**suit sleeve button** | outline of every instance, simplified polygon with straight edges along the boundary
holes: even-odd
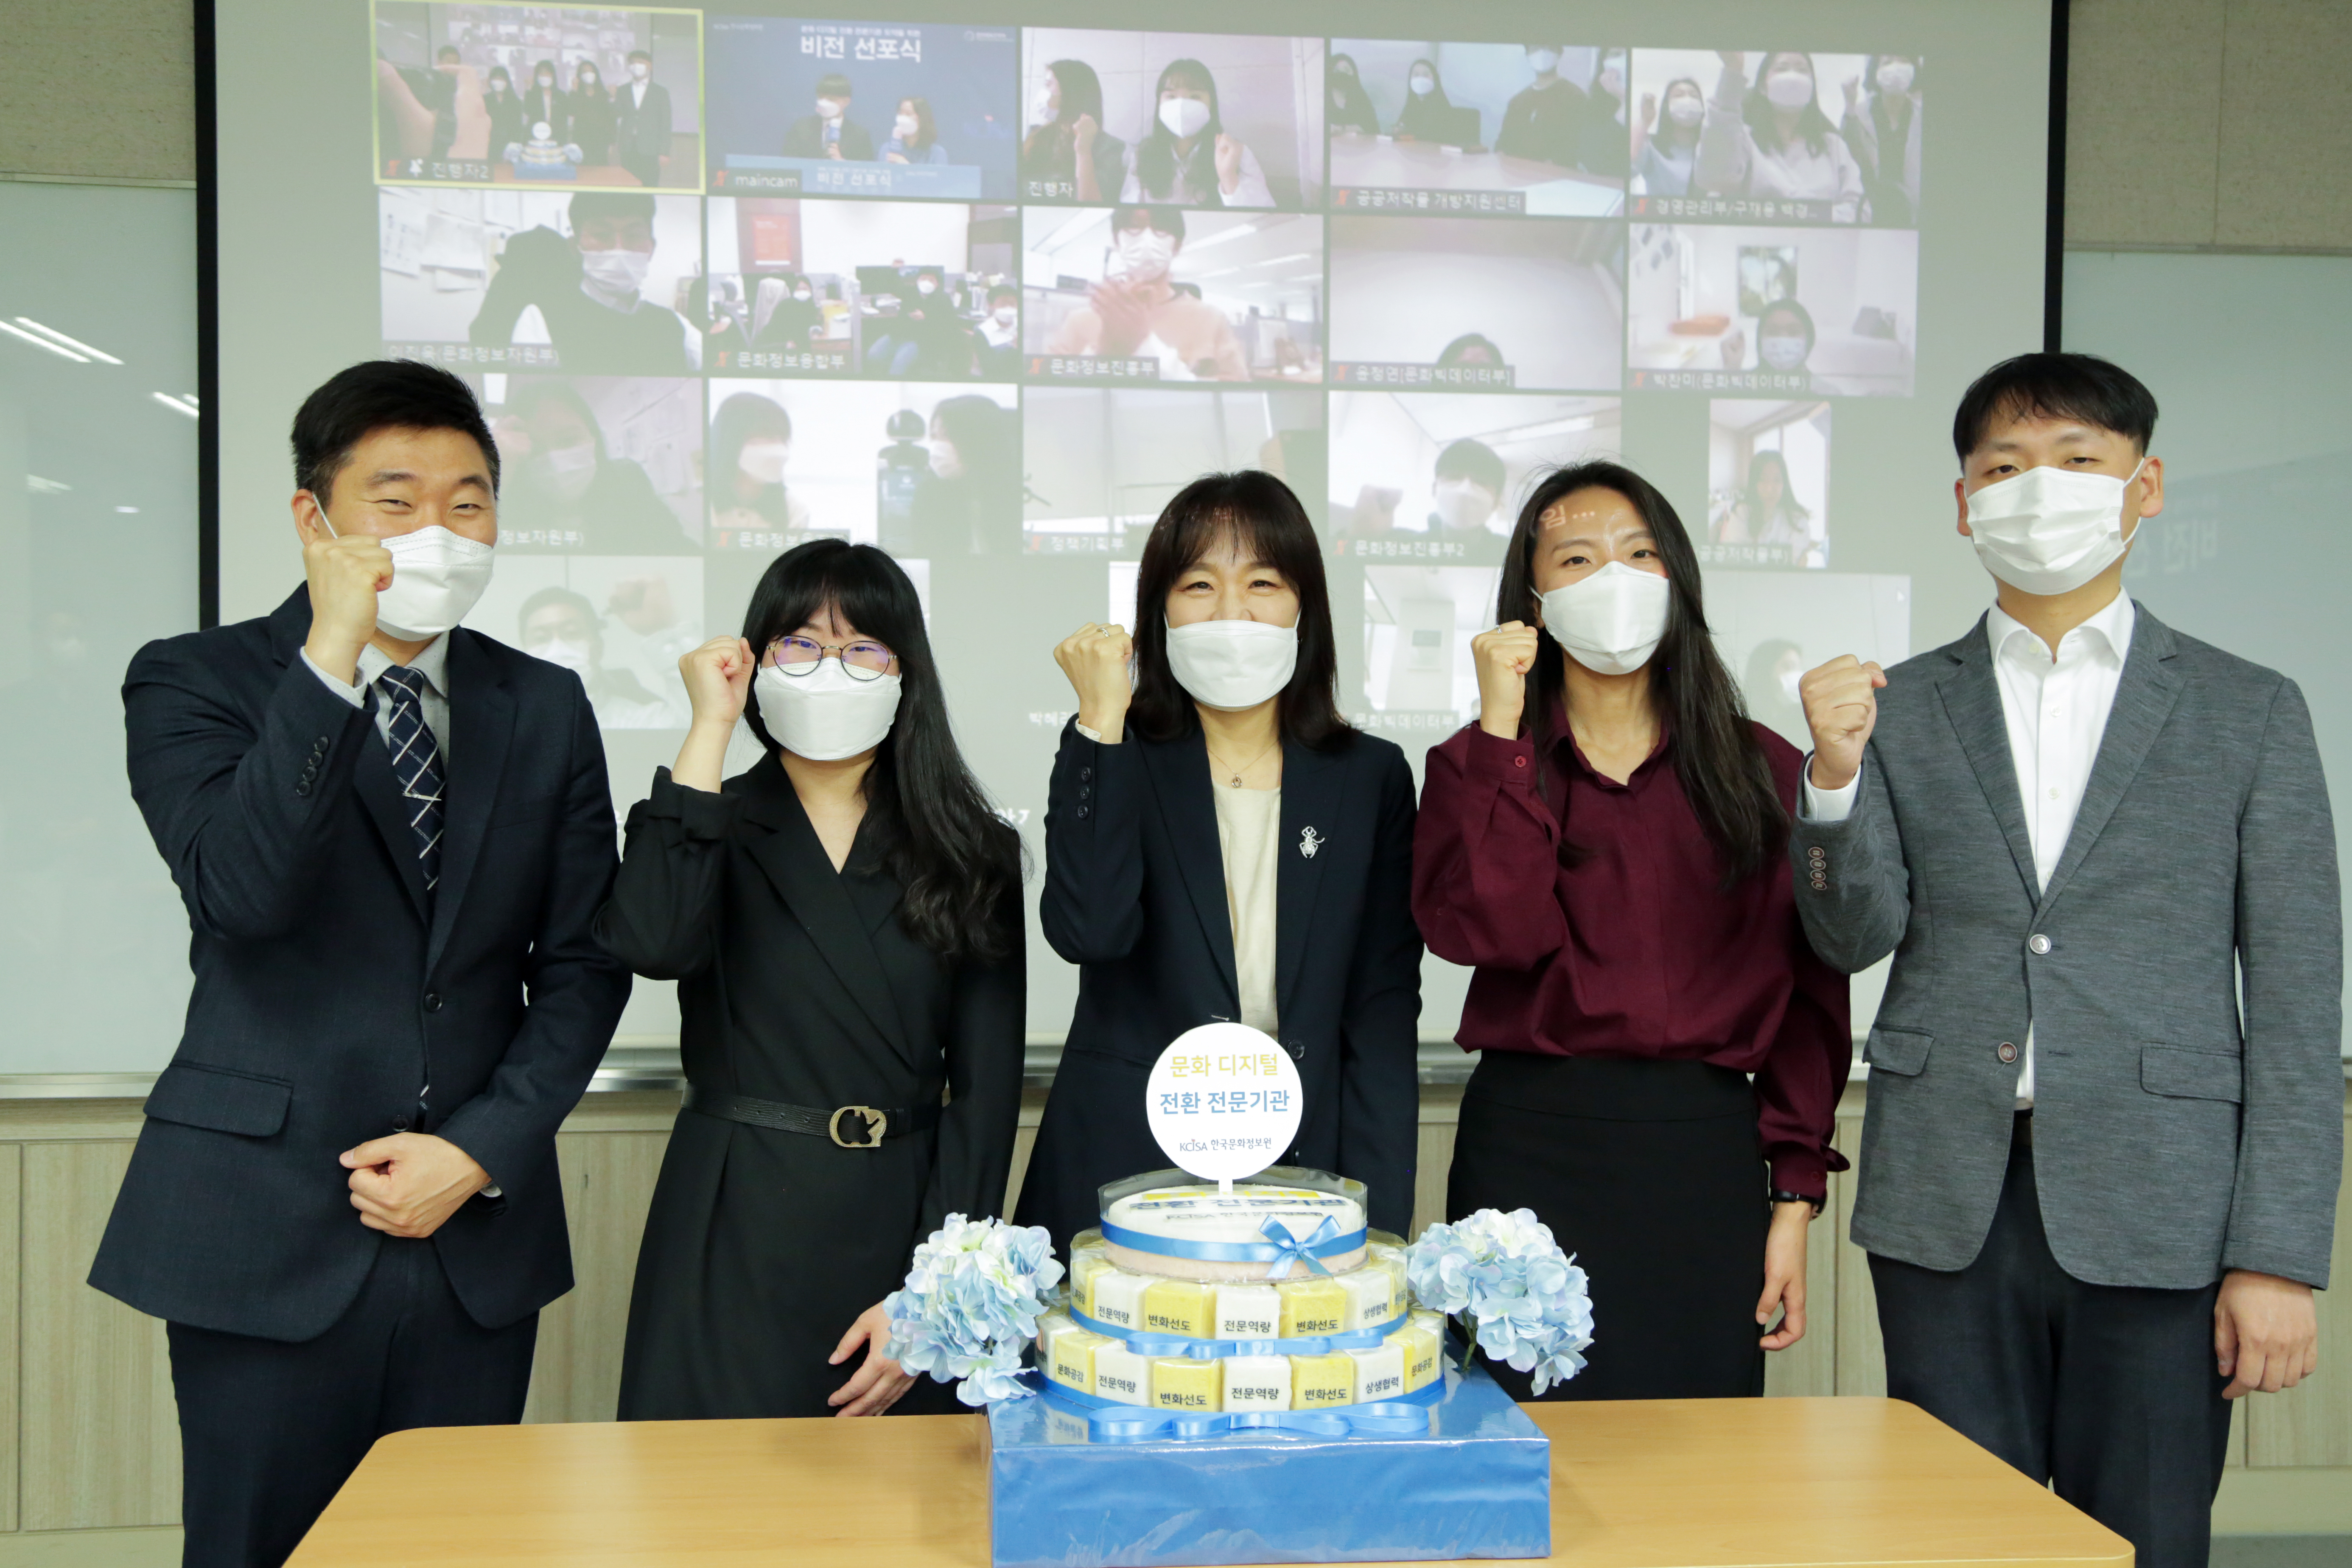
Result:
[[[2014,1043],[2005,1041],[1999,1044],[1996,1054],[2000,1061],[2005,1065],[2013,1064],[2018,1060],[2020,1053],[2018,1047]]]
[[[1515,767],[1525,768],[1528,764],[1528,759],[1523,755],[1516,755],[1513,759]]]

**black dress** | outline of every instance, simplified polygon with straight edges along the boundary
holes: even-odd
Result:
[[[809,1107],[921,1107],[950,1095],[936,1131],[890,1137],[875,1149],[843,1149],[829,1139],[680,1110],[664,1159],[638,1260],[622,1371],[621,1419],[811,1416],[833,1414],[825,1400],[856,1371],[865,1349],[836,1367],[826,1359],[856,1318],[902,1284],[913,1247],[951,1211],[980,1218],[1000,1210],[1014,1141],[1022,1070],[1024,982],[1017,893],[1001,910],[1013,956],[1001,964],[948,964],[913,941],[897,915],[902,889],[876,854],[872,816],[861,827],[843,871],[835,872],[781,765],[772,755],[714,795],[675,784],[665,769],[629,817],[624,863],[595,930],[613,952],[643,975],[678,979],[685,1071],[695,1088]],[[950,1385],[921,1380],[894,1412],[958,1409]]]

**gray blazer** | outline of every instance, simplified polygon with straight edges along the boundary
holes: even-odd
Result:
[[[2306,707],[2295,682],[2169,629],[2142,605],[2106,729],[2069,841],[2040,895],[1985,626],[1890,670],[1853,814],[1838,825],[1800,821],[1791,838],[1799,910],[1811,943],[1826,962],[1851,973],[1895,951],[1891,978],[1864,1055],[1873,1066],[1853,1238],[1870,1251],[1938,1270],[1967,1267],[1990,1231],[2008,1158],[2018,1065],[2030,1018],[2036,1024],[2034,1157],[2042,1220],[2054,1258],[2074,1277],[2098,1285],[2197,1289],[2238,1268],[2326,1286],[2342,1152],[2341,916],[2332,816]]]

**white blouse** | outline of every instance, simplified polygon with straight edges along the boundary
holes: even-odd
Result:
[[[1273,1036],[1278,1029],[1276,993],[1276,897],[1281,791],[1238,789],[1219,784],[1213,788],[1232,924],[1242,1022]]]

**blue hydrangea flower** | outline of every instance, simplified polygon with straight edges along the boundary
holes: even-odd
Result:
[[[1406,1251],[1408,1284],[1418,1305],[1459,1320],[1465,1331],[1489,1357],[1531,1375],[1532,1391],[1538,1395],[1582,1370],[1593,1335],[1593,1319],[1586,1273],[1558,1247],[1550,1232],[1529,1209],[1507,1213],[1485,1208],[1454,1225],[1433,1224]]]
[[[883,1305],[891,1331],[882,1352],[909,1373],[958,1383],[958,1397],[967,1405],[1026,1395],[1031,1391],[1014,1380],[1049,1292],[1063,1276],[1063,1267],[1052,1255],[1049,1234],[1042,1227],[1019,1227],[994,1218],[975,1222],[954,1214],[915,1251],[904,1288],[888,1295]]]

